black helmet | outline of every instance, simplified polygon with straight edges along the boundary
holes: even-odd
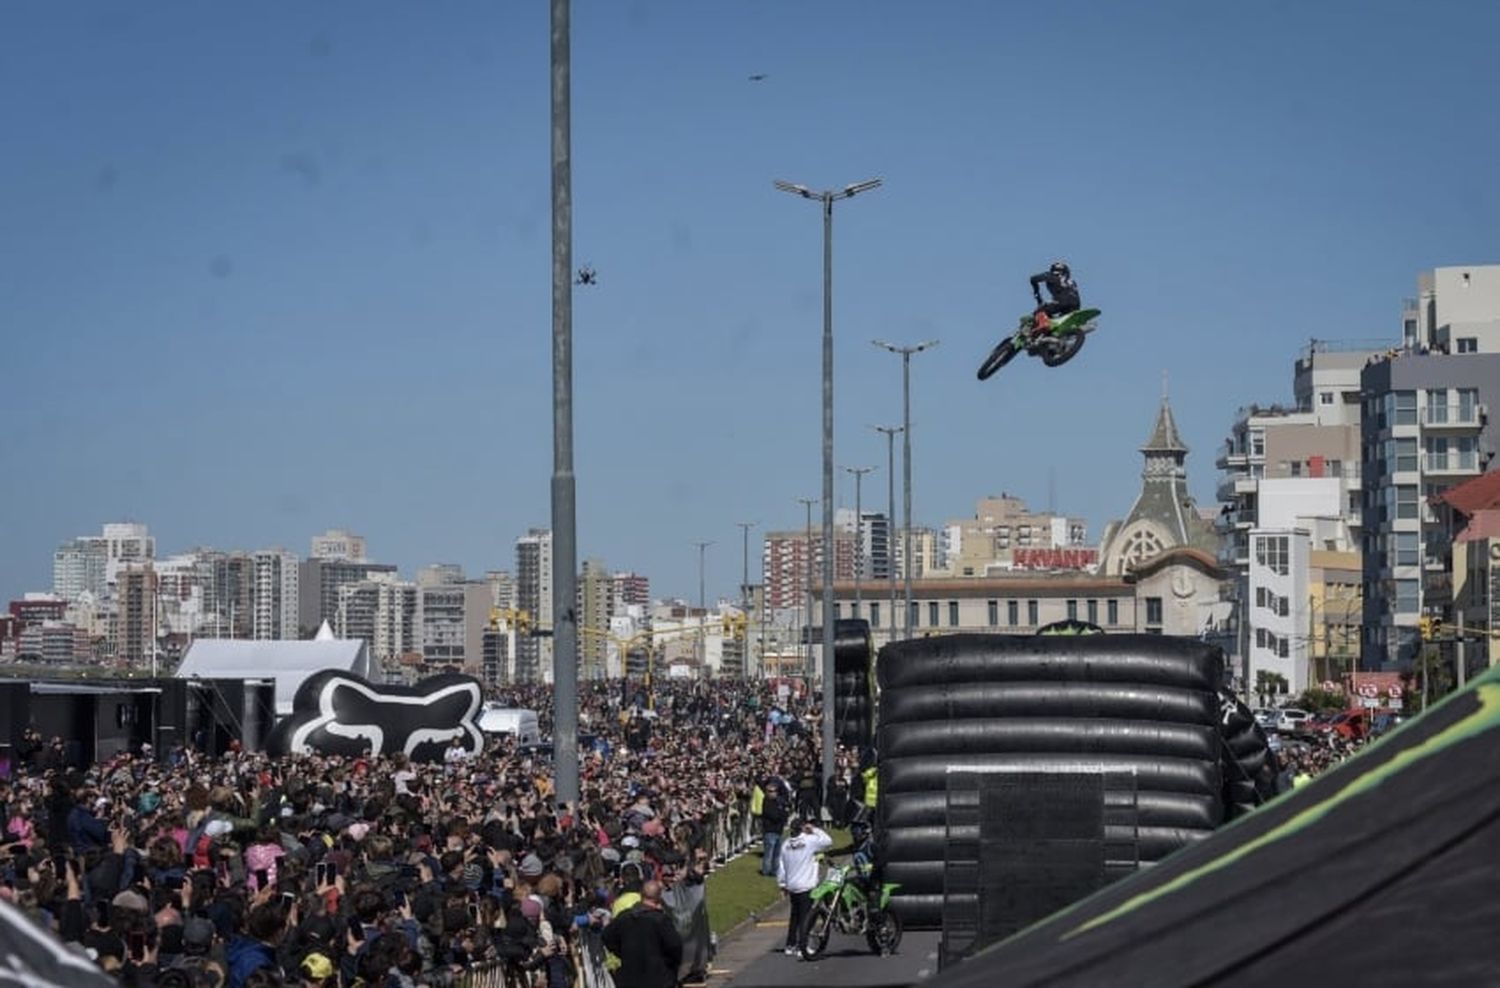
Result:
[[[1057,260],[1052,263],[1049,269],[1051,273],[1066,277],[1070,277],[1070,269],[1067,263],[1061,260]]]

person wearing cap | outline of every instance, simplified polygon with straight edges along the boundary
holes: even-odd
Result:
[[[304,957],[299,966],[298,971],[303,988],[330,988],[337,984],[337,971],[331,959],[321,952],[313,952]]]
[[[795,833],[782,847],[777,867],[777,884],[792,900],[785,950],[786,955],[798,955],[804,943],[802,926],[811,908],[810,892],[818,883],[817,855],[831,847],[833,842],[830,836],[808,820],[804,820],[795,826]]]

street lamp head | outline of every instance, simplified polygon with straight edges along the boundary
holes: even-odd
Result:
[[[845,197],[851,197],[859,193],[872,190],[882,185],[882,180],[877,178],[847,185],[843,190],[842,195]]]
[[[781,180],[775,180],[773,184],[779,190],[798,195],[805,198],[815,198],[814,193],[805,186],[791,183]]]
[[[927,340],[911,348],[913,353],[919,353],[937,346],[940,341],[938,340]]]

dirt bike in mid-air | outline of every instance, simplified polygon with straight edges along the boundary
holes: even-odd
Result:
[[[808,961],[816,960],[826,950],[832,933],[836,931],[851,936],[864,935],[869,948],[878,955],[884,956],[896,953],[902,936],[902,927],[899,917],[889,908],[892,893],[900,886],[886,882],[877,890],[867,892],[858,880],[854,868],[830,866],[824,879],[811,893],[812,905],[803,923],[801,957]]]
[[[1022,352],[1041,358],[1047,367],[1057,367],[1072,359],[1082,347],[1087,334],[1097,328],[1094,322],[1102,310],[1085,308],[1048,321],[1046,326],[1038,331],[1032,313],[1023,316],[1016,332],[995,347],[977,371],[978,380],[986,380]]]

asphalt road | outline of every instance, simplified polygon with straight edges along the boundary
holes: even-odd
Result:
[[[815,963],[783,955],[785,936],[785,912],[781,909],[735,939],[736,943],[727,946],[716,965],[729,968],[714,984],[742,988],[835,988],[840,985],[862,988],[891,988],[916,984],[936,973],[940,934],[936,932],[907,932],[896,955],[882,958],[871,953],[862,939],[835,934],[826,953]]]

